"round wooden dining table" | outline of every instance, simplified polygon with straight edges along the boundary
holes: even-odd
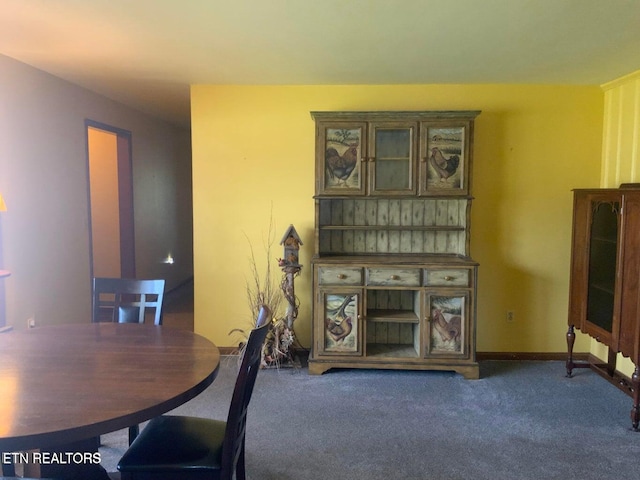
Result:
[[[212,383],[218,372],[220,356],[218,348],[211,341],[189,331],[160,326],[137,324],[95,323],[39,327],[0,334],[0,452],[12,452],[31,449],[46,449],[68,444],[135,425],[167,412],[192,399]]]

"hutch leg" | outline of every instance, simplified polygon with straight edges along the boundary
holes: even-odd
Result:
[[[632,422],[632,426],[635,431],[638,431],[640,420],[640,367],[636,366],[633,374],[631,380],[632,380],[633,398],[633,407],[630,413],[631,418]]]
[[[615,375],[617,358],[617,353],[616,351],[609,347],[608,352],[607,373],[611,378]]]
[[[572,356],[575,339],[574,325],[570,324],[566,335],[568,351],[568,356],[566,364],[567,377],[572,378],[572,371],[575,366]]]
[[[468,380],[476,380],[480,378],[479,365],[473,365],[471,366],[466,366],[458,367],[454,370]]]
[[[309,363],[308,366],[308,373],[312,375],[320,375],[322,374],[331,368],[331,367],[326,365],[315,363]]]

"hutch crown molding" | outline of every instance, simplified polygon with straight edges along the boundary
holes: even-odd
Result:
[[[454,370],[468,378],[480,377],[475,348],[477,263],[469,257],[469,240],[474,119],[480,111],[406,111],[402,112],[312,112],[316,127],[315,239],[313,260],[313,323],[309,373],[318,375],[333,367],[438,370]]]

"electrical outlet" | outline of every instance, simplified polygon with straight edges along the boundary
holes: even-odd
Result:
[[[515,312],[513,311],[507,311],[506,314],[506,321],[509,323],[513,323],[515,320]]]
[[[35,317],[32,317],[27,320],[27,324],[28,328],[35,328],[36,326],[36,324]]]

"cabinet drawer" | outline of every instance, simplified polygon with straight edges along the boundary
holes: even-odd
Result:
[[[318,282],[322,285],[363,285],[362,273],[362,269],[355,267],[319,267],[318,272]]]
[[[425,270],[425,286],[469,286],[470,281],[469,277],[470,271],[466,269],[441,269],[437,270]]]
[[[380,268],[369,268],[367,285],[392,286],[420,286],[420,269]]]

